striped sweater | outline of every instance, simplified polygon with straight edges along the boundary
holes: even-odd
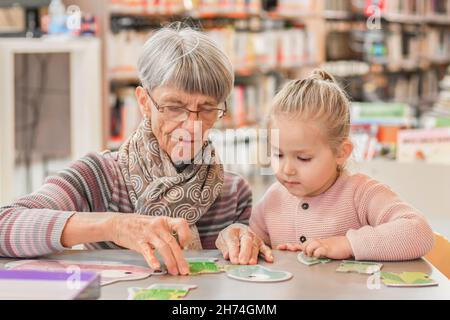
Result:
[[[61,243],[61,236],[66,223],[75,212],[117,212],[125,214],[133,213],[133,206],[129,198],[126,186],[118,164],[118,154],[107,151],[103,153],[92,153],[81,159],[74,162],[66,169],[54,176],[47,178],[42,187],[36,192],[21,198],[11,205],[0,208],[0,256],[7,257],[35,257],[57,252],[65,249]],[[247,224],[251,211],[252,194],[248,183],[238,175],[226,171],[224,183],[221,194],[209,210],[197,223],[203,249],[215,249],[215,241],[220,231],[229,225],[236,222]],[[90,249],[99,249],[118,248],[115,244],[107,242],[84,245]]]
[[[345,171],[330,189],[315,197],[309,197],[299,198],[289,193],[285,187],[277,182],[268,190],[262,200],[257,204],[252,213],[249,226],[269,245],[276,246],[287,243],[299,243],[301,236],[308,239],[317,238],[327,238],[335,236],[346,236],[352,247],[355,258],[359,260],[391,261],[415,259],[424,255],[432,248],[434,241],[434,236],[431,228],[423,216],[414,208],[404,202],[388,187],[362,174],[351,175]]]

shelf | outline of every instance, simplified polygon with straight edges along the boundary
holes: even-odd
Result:
[[[329,20],[354,20],[355,18],[355,14],[352,13],[347,11],[339,11],[327,10],[323,13],[322,17]]]
[[[446,16],[447,15],[435,15],[433,16],[426,16],[426,18],[425,18],[428,24],[444,25],[449,26],[450,26],[450,15]]]
[[[381,15],[382,19],[384,19],[389,22],[395,23],[414,24],[423,24],[427,22],[426,18],[422,16],[416,15],[398,14],[392,13],[386,13]]]
[[[429,15],[425,16],[419,15],[414,15],[398,13],[382,13],[380,18],[385,22],[393,23],[406,24],[414,24],[423,25],[427,24],[436,25],[450,26],[450,16],[444,15]],[[365,21],[369,18],[367,16],[361,13],[353,13],[345,11],[325,11],[322,16],[324,19],[332,21],[353,22],[360,22]]]
[[[316,67],[319,65],[316,63],[306,63],[301,65],[293,67],[287,67],[265,68],[254,67],[244,68],[240,68],[235,70],[235,75],[238,77],[246,77],[263,74],[274,73],[286,73],[298,71],[304,68],[309,68]],[[110,73],[109,77],[109,81],[117,84],[124,83],[124,84],[131,83],[139,83],[140,81],[135,70],[130,72],[118,73]]]
[[[193,11],[191,12],[187,11],[175,13],[165,13],[161,14],[155,13],[141,12],[111,11],[110,13],[112,17],[139,17],[152,18],[156,20],[187,17],[195,19],[243,19],[258,18],[263,19],[286,20],[296,20],[316,18],[321,16],[317,14],[304,14],[292,15],[288,13],[276,12],[265,12],[265,11],[250,13],[252,12],[232,12],[228,13],[206,12],[197,12]]]

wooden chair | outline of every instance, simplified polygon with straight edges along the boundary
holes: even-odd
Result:
[[[424,258],[432,264],[450,280],[450,243],[448,239],[441,234],[435,233],[435,244],[433,248]]]

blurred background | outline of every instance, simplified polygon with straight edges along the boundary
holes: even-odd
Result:
[[[182,21],[209,34],[232,60],[236,75],[236,83],[229,101],[230,112],[217,126],[218,149],[241,148],[226,167],[243,175],[252,184],[255,203],[274,180],[272,175],[263,174],[256,150],[256,138],[249,129],[264,128],[265,116],[272,98],[285,81],[305,76],[318,67],[324,68],[337,78],[352,100],[352,138],[357,148],[349,164],[349,170],[368,174],[388,185],[427,216],[435,230],[449,236],[450,230],[450,0],[162,0],[0,0],[0,205],[5,205],[20,196],[35,191],[48,176],[64,168],[73,160],[93,151],[116,150],[135,129],[141,118],[133,90],[139,83],[136,70],[137,59],[143,43],[160,27],[175,21]]]

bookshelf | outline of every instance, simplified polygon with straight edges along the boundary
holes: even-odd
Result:
[[[235,68],[236,78],[236,86],[230,99],[230,114],[218,125],[219,129],[255,125],[259,123],[271,98],[284,80],[298,75],[319,66],[325,59],[323,39],[324,30],[322,20],[319,16],[320,2],[306,1],[306,6],[299,6],[297,1],[280,1],[280,7],[264,10],[262,0],[242,1],[166,1],[74,0],[66,3],[76,4],[84,11],[97,15],[100,26],[100,37],[102,41],[103,69],[103,139],[105,148],[116,149],[134,126],[135,115],[123,116],[124,104],[132,107],[125,109],[137,111],[136,104],[132,101],[133,91],[128,89],[140,84],[135,67],[140,49],[145,41],[155,29],[172,21],[184,21],[201,26],[218,43],[231,59]],[[111,120],[114,115],[129,118],[123,122]],[[300,17],[291,13],[300,11],[309,13]],[[253,115],[246,117],[250,109]],[[308,30],[315,30],[313,35]]]
[[[396,158],[396,138],[399,130],[421,125],[421,118],[428,113],[439,100],[439,84],[450,62],[449,30],[450,26],[450,1],[444,0],[431,1],[423,0],[396,0],[374,1],[371,6],[370,1],[328,0],[325,4],[324,18],[326,26],[326,63],[324,67],[336,75],[350,94],[352,100],[372,102],[372,106],[368,104],[369,108],[375,105],[381,109],[386,105],[406,104],[410,107],[411,118],[408,125],[394,125],[385,119],[382,123],[373,124],[378,119],[355,119],[365,121],[364,126],[358,125],[355,129],[357,141],[362,137],[358,135],[362,129],[369,137],[366,142],[370,146],[370,139],[375,138],[378,142],[378,149],[376,153],[390,159]],[[396,120],[405,121],[409,119],[400,117]]]
[[[81,9],[96,14],[100,23],[100,35],[103,45],[103,148],[117,149],[139,120],[133,89],[138,83],[135,67],[140,48],[153,30],[171,21],[181,20],[199,25],[217,42],[232,60],[236,70],[236,84],[229,102],[231,112],[218,125],[218,129],[254,127],[259,126],[274,94],[286,80],[308,74],[313,68],[321,66],[336,76],[355,101],[406,103],[411,107],[411,114],[416,120],[429,111],[439,98],[439,82],[450,62],[450,0],[402,0],[376,1],[378,7],[370,6],[370,1],[354,0],[324,0],[314,1],[278,0],[276,6],[266,6],[275,1],[206,1],[100,0],[96,1],[76,0]],[[368,17],[375,12],[379,18],[379,29],[368,28]],[[391,128],[383,128],[388,131],[396,131]]]

